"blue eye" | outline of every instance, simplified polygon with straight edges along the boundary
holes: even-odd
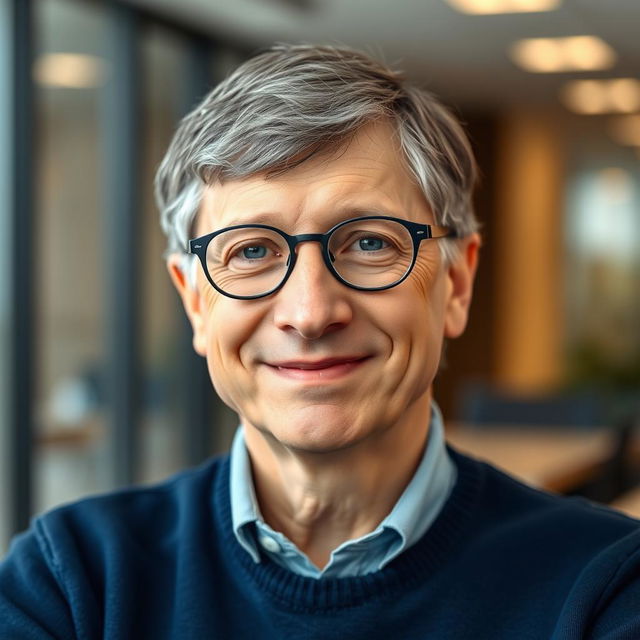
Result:
[[[242,249],[242,257],[249,260],[265,258],[267,253],[266,247],[257,245],[259,246],[249,246]]]
[[[386,243],[380,238],[370,237],[364,237],[366,238],[361,238],[358,242],[359,249],[366,252],[369,251],[379,251],[384,248]]]

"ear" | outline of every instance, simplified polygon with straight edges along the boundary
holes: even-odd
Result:
[[[202,356],[206,356],[205,321],[202,312],[202,303],[200,290],[191,283],[187,273],[185,273],[185,264],[184,255],[180,254],[171,254],[167,260],[167,267],[172,281],[182,300],[185,311],[193,330],[193,345],[195,352]]]
[[[447,287],[447,297],[445,314],[444,335],[448,338],[457,338],[462,334],[467,324],[469,309],[472,300],[473,286],[478,260],[481,241],[479,234],[474,233],[459,240],[459,255],[446,267]]]

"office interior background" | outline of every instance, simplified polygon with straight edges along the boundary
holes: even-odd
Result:
[[[348,44],[380,57],[441,97],[465,122],[483,174],[475,202],[485,238],[469,327],[464,337],[449,344],[435,391],[449,427],[503,423],[514,430],[568,428],[610,430],[618,464],[627,465],[614,490],[590,496],[610,502],[639,482],[636,431],[640,390],[640,38],[640,4],[635,0],[291,0],[138,0],[129,2],[74,0],[0,0],[0,556],[14,533],[25,528],[33,515],[69,500],[133,483],[157,481],[228,447],[237,418],[214,397],[203,362],[190,349],[190,331],[163,262],[164,243],[152,197],[152,178],[180,118],[235,66],[262,47],[279,40]]]

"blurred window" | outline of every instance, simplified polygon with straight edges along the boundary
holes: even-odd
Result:
[[[102,233],[103,221],[101,110],[102,95],[109,71],[104,52],[104,11],[100,5],[69,0],[41,0],[34,4],[36,43],[34,74],[38,142],[36,188],[37,271],[36,338],[36,422],[34,508],[39,511],[82,494],[107,489],[105,423],[100,382],[104,339],[104,278]]]
[[[143,230],[146,244],[139,262],[141,270],[141,351],[143,380],[142,391],[142,419],[140,439],[139,479],[152,482],[184,466],[183,437],[181,407],[177,391],[180,387],[179,375],[180,347],[181,315],[180,303],[172,287],[163,257],[166,246],[166,239],[160,228],[158,213],[153,197],[154,174],[168,146],[181,110],[179,102],[185,92],[182,81],[186,61],[185,40],[165,28],[150,26],[144,30],[141,44],[143,84],[143,165],[141,174],[142,204],[143,208],[140,226]]]
[[[570,350],[571,375],[576,380],[631,388],[640,384],[640,232],[640,182],[637,167],[614,166],[597,169],[587,169],[579,173],[570,184],[565,234],[567,249],[566,289],[567,339]]]

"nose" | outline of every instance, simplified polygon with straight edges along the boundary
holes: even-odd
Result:
[[[340,329],[348,325],[354,315],[350,300],[351,290],[337,281],[327,268],[324,262],[320,245],[315,242],[306,242],[297,246],[297,254],[295,266],[289,278],[282,288],[275,296],[274,321],[277,327],[284,331],[295,332],[301,337],[308,340],[319,338],[326,334]]]

